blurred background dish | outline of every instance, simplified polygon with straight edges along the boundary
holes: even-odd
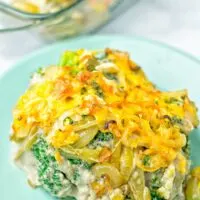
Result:
[[[199,10],[200,4],[199,0],[188,1],[188,0],[169,0],[168,1],[164,0],[120,0],[119,6],[114,7],[111,14],[109,16],[113,20],[107,20],[96,29],[92,29],[90,33],[94,34],[113,35],[117,34],[128,35],[139,35],[166,43],[184,50],[191,53],[199,58],[200,52],[200,42],[199,38],[200,32],[200,28],[199,24],[200,18],[200,14]],[[1,66],[0,70],[0,74],[19,59],[23,57],[26,54],[42,47],[49,43],[56,41],[59,37],[55,37],[51,34],[46,35],[41,31],[45,28],[44,21],[36,20],[30,20],[31,13],[29,13],[29,18],[22,20],[21,18],[13,17],[2,12],[1,4],[3,0],[0,0],[0,29],[4,28],[23,27],[18,31],[0,32],[0,62]],[[31,16],[37,17],[41,16],[41,12]],[[50,15],[56,13],[42,13],[43,16]],[[69,38],[69,35],[60,37],[63,38]],[[25,14],[21,10],[20,15]],[[81,34],[77,32],[76,36]]]
[[[59,10],[60,9],[65,8],[70,6],[79,0],[39,0],[35,1],[31,0],[11,0],[10,3],[15,7],[23,11],[33,13],[44,13],[55,12]]]
[[[37,1],[29,0],[11,0],[6,3],[1,2],[0,7],[3,12],[0,14],[3,15],[4,14],[1,26],[0,32],[9,32],[23,30],[33,30],[33,29],[40,33],[43,38],[52,40],[75,36],[93,31],[105,24],[112,18],[113,18],[120,14],[134,4],[137,0],[74,0],[41,0]]]

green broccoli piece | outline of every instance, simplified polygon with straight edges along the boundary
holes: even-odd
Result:
[[[99,130],[93,140],[90,142],[89,147],[96,148],[98,146],[106,146],[106,143],[111,142],[109,141],[113,140],[113,134],[110,132],[102,132]]]
[[[36,72],[40,75],[43,76],[45,75],[44,70],[42,67],[39,67]]]
[[[172,124],[176,124],[183,125],[183,121],[180,117],[176,116],[172,116],[171,118],[171,122]]]
[[[170,97],[170,98],[165,100],[165,103],[170,104],[175,104],[180,106],[183,105],[183,101],[184,102],[182,98],[180,99],[181,98]]]
[[[110,132],[104,132],[98,131],[94,139],[94,140],[101,141],[109,141],[113,139],[113,134]]]
[[[68,66],[70,67],[77,66],[78,62],[79,62],[78,55],[74,52],[70,51],[66,51],[61,57],[60,59],[59,66],[63,67]]]
[[[105,72],[104,75],[107,79],[112,80],[118,81],[118,78],[116,73],[113,73]]]
[[[71,124],[70,125],[74,123],[75,122],[71,119],[73,118],[67,117],[66,117],[63,122],[64,124],[65,126],[65,124],[67,125]]]
[[[77,52],[67,51],[61,56],[59,63],[59,66],[62,67],[71,67],[70,74],[73,76],[77,75],[80,71],[79,67],[78,69],[79,58],[77,54],[75,53]]]
[[[74,181],[78,181],[80,178],[80,174],[78,169],[75,169],[73,175],[73,179]]]
[[[152,190],[150,191],[151,195],[151,199],[154,200],[166,200],[160,196],[155,190]]]
[[[39,180],[41,184],[42,187],[49,192],[54,196],[58,196],[59,191],[64,190],[70,190],[72,185],[64,173],[59,170],[58,165],[54,156],[54,151],[52,151],[51,147],[49,147],[47,143],[43,138],[39,138],[37,142],[33,145],[31,151],[32,149],[33,154],[37,161],[37,165]]]
[[[158,170],[151,174],[150,185],[150,189],[152,190],[156,190],[161,187],[161,179],[164,173],[164,170],[160,169],[162,170]]]
[[[89,170],[90,169],[92,165],[91,165],[84,161],[80,159],[76,158],[69,158],[68,161],[73,165],[78,165],[83,167],[84,168]]]
[[[162,185],[161,183],[161,179],[164,173],[164,169],[159,169],[161,170],[158,170],[151,174],[150,184],[150,188],[151,198],[153,200],[166,200],[162,197],[161,197],[157,191]]]
[[[188,160],[190,155],[191,149],[191,144],[188,136],[186,136],[186,144],[182,149],[184,153],[184,155],[185,155]]]
[[[89,59],[86,64],[86,68],[87,70],[92,72],[93,71],[94,71],[96,67],[99,63],[97,59],[94,57],[93,57]]]
[[[93,81],[92,84],[91,84],[96,93],[96,95],[100,97],[100,98],[104,98],[104,94],[103,91],[97,82]]]
[[[151,157],[149,155],[145,155],[143,159],[143,163],[145,166],[149,166],[150,164]]]

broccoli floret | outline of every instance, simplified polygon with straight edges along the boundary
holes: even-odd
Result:
[[[42,138],[39,138],[37,142],[32,146],[32,150],[33,154],[37,161],[37,165],[39,180],[41,184],[42,187],[52,194],[52,195],[57,196],[59,192],[60,191],[64,189],[65,191],[69,189],[70,190],[72,185],[71,184],[64,173],[59,170],[58,165],[55,158],[53,154],[54,154],[52,150],[48,145],[46,141]]]
[[[77,52],[67,51],[61,56],[59,64],[59,66],[63,67],[67,66],[72,67],[77,66],[77,65],[79,61],[78,57],[76,53]]]
[[[163,117],[168,120],[169,120],[169,123],[170,121],[172,125],[181,125],[181,127],[184,123],[183,124],[183,119],[179,118],[181,117],[176,116],[176,115],[171,117],[168,115],[164,115]]]
[[[72,68],[70,70],[70,74],[73,76],[77,75],[80,71],[79,67],[78,69],[79,58],[77,54],[75,53],[77,52],[70,51],[66,51],[61,57],[59,62],[59,66],[64,67],[68,67]]]
[[[118,81],[118,78],[116,73],[113,73],[105,72],[104,75],[107,79],[112,80]]]
[[[77,165],[81,166],[86,169],[90,169],[92,165],[91,165],[84,161],[80,159],[76,158],[69,158],[68,161],[73,165]]]
[[[68,117],[66,117],[63,122],[64,126],[65,124],[67,125],[71,124],[70,125],[74,123],[75,122],[71,119],[73,118]]]
[[[162,185],[161,183],[161,179],[163,175],[164,171],[165,170],[162,169],[158,170],[151,174],[150,184],[150,188],[151,198],[153,200],[166,200],[162,197],[161,197],[157,191],[161,186]]]
[[[190,155],[191,150],[191,146],[190,141],[188,136],[186,136],[186,144],[182,149],[184,153],[184,155],[185,155],[188,160]]]
[[[113,140],[113,134],[110,132],[103,132],[99,130],[93,140],[90,142],[89,147],[94,148],[98,147],[99,146],[107,146],[107,143]]]
[[[160,196],[155,190],[151,190],[151,199],[154,200],[166,200]]]
[[[96,95],[102,98],[104,98],[104,94],[103,91],[97,82],[93,81],[92,84],[92,86],[95,91]]]
[[[150,164],[151,157],[149,155],[145,155],[143,159],[143,163],[145,166],[149,166]]]
[[[98,131],[94,139],[95,140],[101,142],[109,141],[113,139],[113,134],[110,132],[104,132]]]
[[[75,182],[79,180],[80,178],[80,174],[78,169],[75,169],[73,175],[73,179]]]
[[[176,116],[172,116],[171,119],[171,123],[174,124],[183,125],[183,121],[180,117]]]
[[[44,70],[42,67],[39,67],[36,72],[38,72],[36,73],[42,76],[44,76],[45,75]]]
[[[94,57],[93,57],[89,59],[86,64],[86,67],[88,71],[94,71],[96,67],[99,63],[97,59]]]
[[[165,103],[170,104],[175,104],[179,106],[183,105],[183,101],[184,102],[182,98],[180,99],[181,98],[170,97],[170,98],[165,100]]]
[[[151,189],[155,190],[159,188],[160,186],[161,188],[161,178],[163,174],[164,173],[159,172],[161,171],[159,170],[157,171],[152,174],[151,185]]]

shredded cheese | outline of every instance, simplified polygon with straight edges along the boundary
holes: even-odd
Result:
[[[13,131],[11,138],[16,141],[20,141],[28,137],[31,132],[32,127],[37,127],[43,129],[46,136],[51,133],[55,123],[63,114],[70,110],[72,116],[79,115],[78,119],[85,115],[90,116],[94,120],[91,122],[101,130],[105,129],[105,124],[111,120],[115,122],[106,128],[114,134],[116,140],[121,142],[125,146],[136,152],[137,158],[136,162],[138,167],[146,171],[151,172],[170,165],[175,159],[179,159],[179,168],[181,173],[186,173],[186,163],[183,157],[180,153],[182,149],[186,144],[186,134],[194,127],[198,125],[198,121],[196,113],[196,107],[188,98],[187,91],[173,92],[163,92],[157,89],[146,77],[143,71],[130,59],[128,54],[123,52],[107,49],[105,52],[105,58],[101,60],[95,57],[98,52],[81,50],[76,52],[77,60],[75,66],[51,67],[44,70],[44,74],[41,81],[37,82],[34,81],[30,87],[19,100],[13,112],[14,118],[12,127]],[[61,129],[54,130],[50,141],[54,148],[59,148],[76,143],[80,136],[78,131],[88,127],[75,120],[75,124],[63,125]],[[103,149],[100,155],[100,162],[109,162],[113,150]],[[151,158],[148,165],[143,162],[145,155]],[[60,160],[59,155],[55,156]]]

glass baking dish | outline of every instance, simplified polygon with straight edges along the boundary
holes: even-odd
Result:
[[[0,33],[3,32],[5,33],[23,30],[33,30],[38,32],[43,38],[48,39],[60,39],[87,33],[94,31],[98,28],[105,24],[111,19],[119,15],[124,11],[129,8],[137,2],[137,0],[74,0],[72,4],[69,5],[54,12],[40,13],[32,13],[20,10],[6,3],[0,2]]]

